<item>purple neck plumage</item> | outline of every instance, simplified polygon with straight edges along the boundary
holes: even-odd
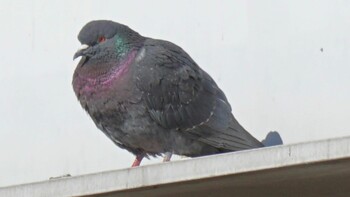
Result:
[[[130,66],[134,60],[136,56],[137,52],[137,50],[133,50],[135,51],[130,51],[127,55],[119,64],[119,66],[114,66],[107,72],[103,74],[101,74],[97,76],[82,76],[78,74],[76,77],[76,82],[74,82],[75,90],[79,95],[84,94],[89,94],[99,92],[102,90],[107,89],[119,79],[125,75],[129,70]]]

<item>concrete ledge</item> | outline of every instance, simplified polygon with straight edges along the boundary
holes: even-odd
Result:
[[[350,196],[350,137],[340,138],[265,148],[184,160],[112,171],[59,179],[0,188],[0,196],[84,196],[88,195],[107,196],[194,196],[230,196],[234,195],[241,196]]]

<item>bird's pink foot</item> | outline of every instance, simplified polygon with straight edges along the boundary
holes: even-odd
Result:
[[[131,167],[135,167],[140,166],[141,162],[144,157],[144,154],[141,154],[137,155]]]

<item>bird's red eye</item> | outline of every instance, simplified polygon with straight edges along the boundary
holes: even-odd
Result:
[[[103,36],[100,36],[98,39],[99,44],[100,43],[105,41],[107,39]]]

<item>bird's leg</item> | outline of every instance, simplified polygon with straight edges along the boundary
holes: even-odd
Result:
[[[141,162],[145,155],[146,154],[142,153],[137,155],[136,156],[136,157],[131,167],[135,167],[139,166]]]
[[[167,152],[164,154],[163,161],[164,162],[169,162],[171,158],[173,153],[171,152]]]

